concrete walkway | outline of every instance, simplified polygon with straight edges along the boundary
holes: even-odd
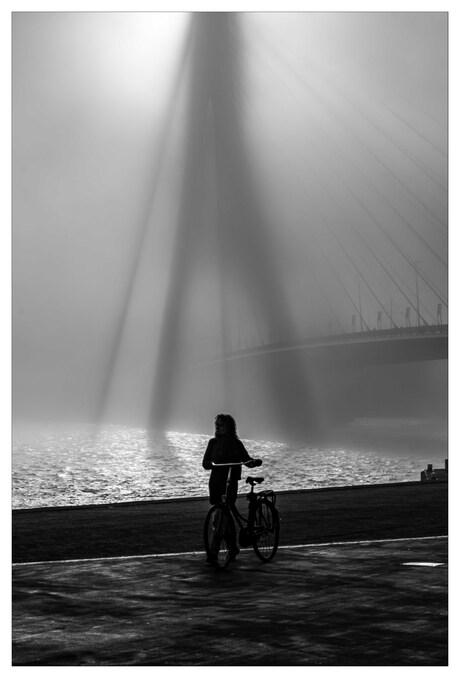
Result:
[[[230,569],[218,572],[204,562],[203,555],[168,556],[20,566],[14,567],[14,614],[13,661],[15,665],[173,665],[177,666],[202,665],[443,666],[447,664],[447,546],[445,537],[359,544],[282,548],[271,563],[261,564],[252,551],[244,551]]]
[[[207,565],[202,552],[202,525],[208,505],[206,499],[154,502],[13,512],[13,665],[99,665],[104,666],[149,665],[199,666],[204,665],[443,666],[447,665],[447,512],[447,483],[411,483],[279,493],[277,504],[281,515],[281,547],[272,563],[260,563],[252,550],[242,551],[237,561],[223,572]]]

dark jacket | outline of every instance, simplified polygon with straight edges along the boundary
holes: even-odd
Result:
[[[244,462],[249,461],[251,458],[248,453],[243,444],[238,438],[229,437],[224,435],[213,438],[209,440],[202,464],[204,469],[211,470],[211,478],[220,480],[226,482],[228,471],[228,467],[216,468],[212,467],[212,462],[217,463]],[[231,467],[231,480],[238,481],[241,477],[241,466]]]

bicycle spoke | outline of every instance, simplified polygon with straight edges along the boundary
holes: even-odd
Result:
[[[277,511],[270,502],[266,500],[262,500],[257,507],[254,522],[254,538],[253,547],[256,554],[261,560],[266,562],[272,559],[276,553],[279,542],[279,519]]]
[[[231,553],[232,545],[235,541],[233,520],[227,508],[223,506],[216,506],[211,507],[206,517],[204,532],[204,538],[205,548],[209,559],[212,559],[217,567],[224,568],[228,565],[231,559]]]

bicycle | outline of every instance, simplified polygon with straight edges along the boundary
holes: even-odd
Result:
[[[254,492],[255,485],[263,483],[264,478],[248,476],[245,481],[252,487],[246,498],[249,503],[247,517],[241,515],[236,506],[227,501],[227,496],[231,475],[231,466],[245,466],[245,462],[222,464],[211,464],[216,467],[228,467],[228,472],[225,492],[220,503],[212,505],[206,516],[204,526],[204,542],[207,555],[214,565],[220,569],[226,568],[235,557],[238,550],[236,536],[235,521],[239,528],[238,540],[241,548],[253,547],[255,553],[261,561],[268,562],[273,559],[277,551],[279,543],[280,522],[279,513],[275,506],[276,502],[276,496],[273,490]]]

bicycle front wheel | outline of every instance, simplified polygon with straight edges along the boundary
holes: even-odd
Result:
[[[269,500],[260,500],[255,510],[254,521],[254,532],[253,547],[256,554],[260,560],[267,562],[273,559],[277,551],[279,543],[279,515],[277,510]]]
[[[233,519],[229,510],[225,505],[214,505],[209,510],[205,520],[204,531],[204,542],[206,553],[216,566],[223,569],[227,567],[232,558],[236,542],[236,534]]]

